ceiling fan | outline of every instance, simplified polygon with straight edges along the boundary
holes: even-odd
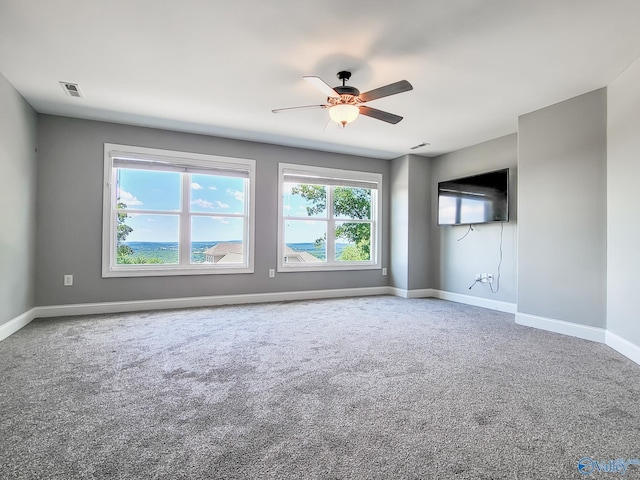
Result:
[[[327,103],[319,105],[313,105],[276,109],[272,110],[273,114],[291,110],[314,109],[321,109],[328,108],[331,119],[344,127],[356,119],[360,114],[392,124],[396,124],[401,121],[403,117],[363,105],[366,102],[412,90],[412,85],[406,80],[402,80],[361,94],[357,88],[345,85],[346,81],[350,79],[352,73],[348,71],[341,71],[336,75],[342,82],[342,86],[331,87],[318,76],[304,76],[303,78],[317,88],[327,96]]]

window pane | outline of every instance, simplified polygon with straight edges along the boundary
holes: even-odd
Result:
[[[177,264],[179,260],[179,216],[175,215],[141,214],[127,214],[120,211],[117,217],[117,236],[116,240],[117,250],[117,264],[133,264],[137,265],[150,264]]]
[[[308,217],[327,218],[326,192],[327,186],[290,183],[284,183],[283,214],[286,217]]]
[[[245,245],[243,244],[244,222],[242,218],[232,217],[193,216],[191,220],[191,250],[190,263],[241,264],[245,263]]]
[[[371,223],[361,223],[337,222],[335,231],[336,243],[336,261],[371,261],[371,256],[370,250],[371,244]]]
[[[119,203],[127,206],[122,208],[147,210],[180,211],[181,195],[181,174],[177,172],[164,172],[160,171],[117,168],[116,173],[117,182],[116,197]]]
[[[327,224],[323,221],[309,221],[287,220],[285,223],[285,246],[284,259],[285,263],[301,263],[326,261],[326,244]]]
[[[190,210],[193,212],[206,213],[232,213],[243,214],[247,179],[242,178],[200,174],[191,174],[191,191]]]
[[[334,213],[334,218],[353,219],[371,219],[371,204],[372,198],[370,189],[347,187],[334,187],[333,195]]]

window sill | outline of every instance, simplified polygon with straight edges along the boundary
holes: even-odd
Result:
[[[148,277],[152,276],[156,277],[165,276],[184,276],[207,275],[230,274],[250,274],[254,273],[253,267],[240,266],[238,267],[214,268],[206,267],[196,267],[186,268],[182,267],[170,268],[165,267],[161,268],[154,267],[144,268],[120,268],[107,270],[102,272],[102,278],[135,277]]]
[[[278,273],[303,272],[316,272],[339,271],[377,270],[381,269],[381,265],[371,264],[357,264],[335,265],[336,264],[322,266],[316,265],[313,266],[300,264],[300,266],[296,265],[295,266],[287,265],[279,265],[277,269]]]

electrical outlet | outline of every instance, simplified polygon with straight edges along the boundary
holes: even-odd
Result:
[[[270,278],[274,278],[275,276],[275,269],[269,269],[268,273],[269,277]]]
[[[492,274],[487,274],[487,279],[488,283],[493,283],[494,278]]]
[[[480,281],[482,277],[482,274],[478,273],[476,273],[475,281],[476,279],[476,281]]]
[[[480,281],[483,283],[487,283],[488,281],[488,275],[485,273],[483,273],[482,272]]]
[[[387,268],[385,267],[383,268],[382,269],[382,275],[385,276],[387,275]]]
[[[64,286],[73,286],[73,275],[67,274],[65,274],[63,278],[63,282]]]

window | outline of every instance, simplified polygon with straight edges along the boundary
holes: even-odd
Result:
[[[103,277],[210,274],[223,273],[253,273],[253,234],[255,161],[249,160],[111,144],[105,144],[103,212]]]
[[[279,216],[278,271],[300,271],[380,268],[380,252],[381,212],[379,206],[382,183],[382,174],[286,164],[279,164]]]

